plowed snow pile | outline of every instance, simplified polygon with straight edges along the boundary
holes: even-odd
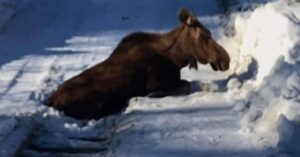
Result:
[[[238,94],[245,98],[245,104],[238,104],[235,108],[243,112],[241,123],[245,130],[253,130],[257,132],[263,133],[271,136],[275,143],[278,141],[279,151],[286,152],[299,156],[300,112],[300,20],[300,4],[295,2],[288,5],[287,1],[279,0],[257,8],[251,13],[246,13],[243,15],[238,15],[235,19],[235,24],[236,34],[229,43],[225,43],[229,47],[234,47],[235,51],[233,55],[232,72],[238,75],[229,82],[239,85],[239,81],[243,83]],[[251,75],[252,79],[244,81],[245,76]]]

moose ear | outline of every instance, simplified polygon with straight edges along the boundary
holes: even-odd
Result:
[[[178,17],[181,23],[191,26],[193,24],[193,20],[194,18],[192,14],[189,10],[185,8],[182,8],[179,10]]]

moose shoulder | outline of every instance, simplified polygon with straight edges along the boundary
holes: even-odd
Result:
[[[46,104],[60,110],[64,111],[66,115],[81,119],[96,119],[116,113],[122,110],[126,106],[129,99],[136,96],[147,96],[160,97],[170,95],[178,95],[190,93],[190,86],[189,82],[180,79],[180,69],[188,65],[193,68],[197,68],[197,62],[204,64],[210,64],[213,70],[219,70],[224,71],[229,68],[230,59],[226,51],[213,39],[209,30],[203,26],[191,12],[186,9],[180,9],[178,17],[180,21],[180,25],[171,31],[164,34],[146,33],[134,33],[124,38],[108,58],[104,62],[100,63],[63,83],[47,100]]]

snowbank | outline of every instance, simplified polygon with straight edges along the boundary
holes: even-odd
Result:
[[[252,129],[257,132],[266,133],[272,136],[278,143],[280,150],[282,149],[286,152],[299,155],[300,151],[290,146],[293,142],[289,141],[296,137],[282,136],[287,134],[293,136],[293,130],[300,128],[300,55],[300,3],[289,3],[283,0],[278,0],[267,4],[256,9],[251,14],[249,12],[235,18],[235,35],[230,42],[227,42],[227,46],[235,49],[232,54],[232,59],[231,72],[243,83],[240,90],[240,95],[246,99],[246,103],[245,107],[248,107],[242,117],[241,124],[248,129]],[[251,79],[243,82],[244,73],[252,73]]]

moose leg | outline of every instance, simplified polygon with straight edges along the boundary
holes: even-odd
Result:
[[[164,90],[162,90],[150,93],[150,94],[147,95],[150,97],[156,97],[156,98],[168,96],[174,96],[187,95],[191,93],[192,89],[190,82],[189,82],[185,80],[180,80],[177,86],[176,86],[172,89],[162,91]]]

